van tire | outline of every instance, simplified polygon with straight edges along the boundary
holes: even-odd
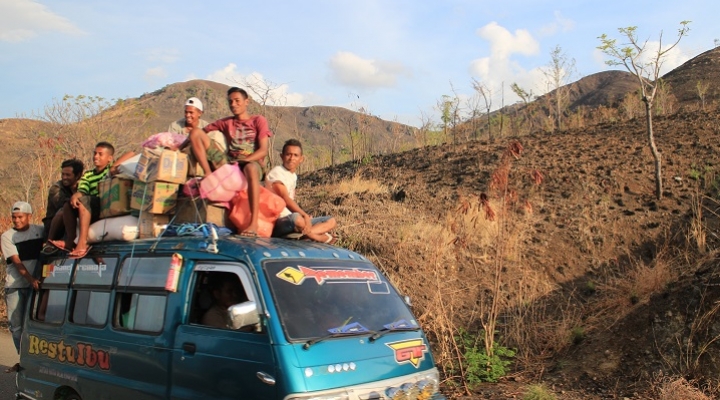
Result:
[[[67,392],[58,397],[58,400],[82,400],[80,396],[72,390],[68,390]]]

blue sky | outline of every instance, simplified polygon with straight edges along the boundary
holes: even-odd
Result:
[[[0,0],[0,118],[28,116],[66,94],[99,96],[109,99],[136,97],[172,83],[198,78],[228,83],[262,80],[277,87],[274,97],[278,103],[302,106],[329,105],[366,110],[383,118],[419,125],[421,112],[437,120],[436,104],[443,95],[454,93],[463,98],[473,95],[472,78],[484,83],[493,93],[493,109],[500,105],[504,82],[504,104],[518,101],[508,86],[514,82],[538,95],[547,87],[540,69],[549,66],[551,50],[558,45],[576,64],[575,79],[608,69],[597,47],[601,33],[618,38],[617,27],[637,26],[640,38],[655,41],[663,30],[665,44],[673,41],[682,20],[692,20],[690,32],[666,61],[664,72],[713,47],[720,36],[717,27],[720,3],[706,0],[662,1],[507,0],[503,1],[439,0],[434,1],[378,0],[235,1],[93,0]]]

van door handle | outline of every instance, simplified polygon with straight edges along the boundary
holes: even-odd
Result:
[[[268,374],[261,371],[260,371],[256,373],[256,375],[262,382],[271,386],[274,386],[276,382],[274,377]]]
[[[194,354],[196,350],[196,345],[192,343],[183,343],[182,348],[184,352],[190,354]]]

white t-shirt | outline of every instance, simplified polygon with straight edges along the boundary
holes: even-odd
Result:
[[[270,171],[266,176],[265,187],[274,193],[280,195],[273,189],[273,183],[279,181],[285,186],[291,199],[295,200],[295,193],[297,182],[297,174],[289,171],[284,166],[280,165],[270,170]],[[291,212],[286,206],[282,212],[281,211],[280,217],[284,217],[291,214]]]
[[[12,228],[3,233],[0,239],[3,258],[7,263],[7,272],[5,288],[21,288],[28,287],[29,283],[22,276],[12,262],[8,261],[11,256],[18,255],[23,264],[30,274],[33,274],[42,245],[42,239],[44,227],[41,225],[30,225],[29,228],[23,231],[18,231]]]

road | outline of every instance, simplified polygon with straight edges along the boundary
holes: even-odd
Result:
[[[15,400],[15,373],[5,373],[4,371],[15,364],[19,359],[12,341],[11,336],[7,328],[0,329],[0,400]]]

